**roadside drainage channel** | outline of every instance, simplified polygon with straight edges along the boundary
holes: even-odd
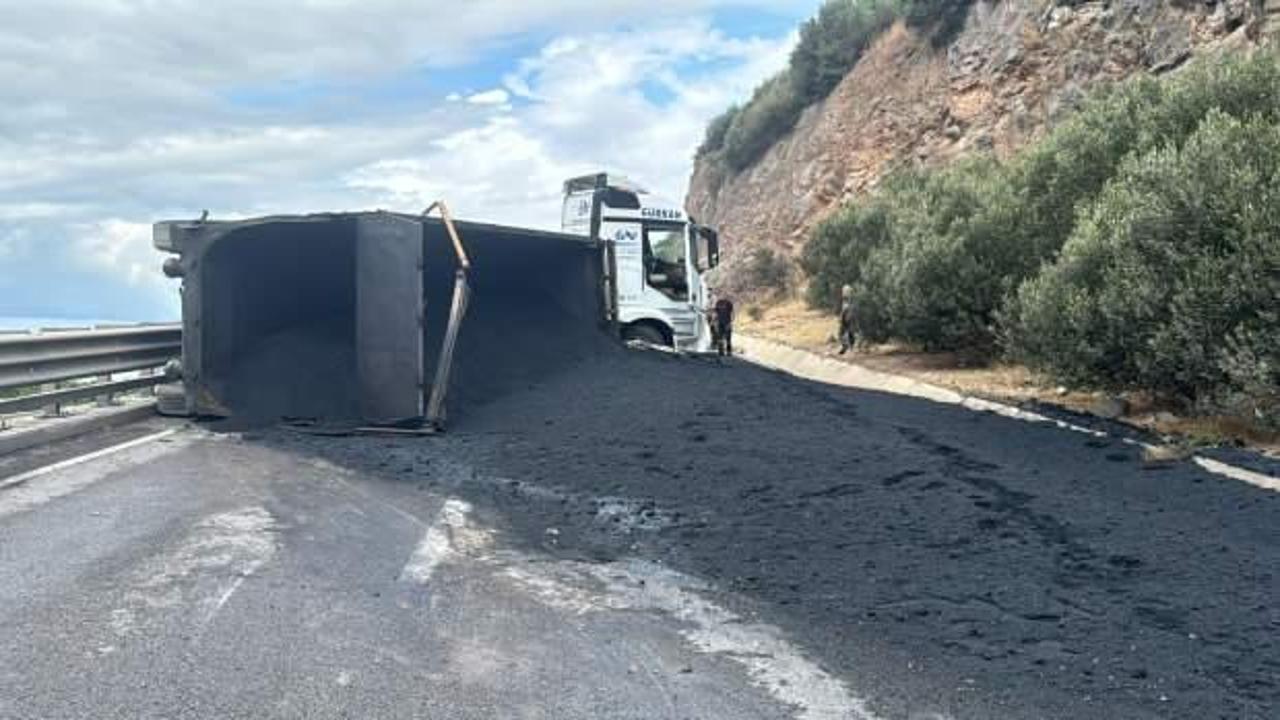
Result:
[[[967,396],[957,392],[908,378],[869,369],[770,341],[750,336],[739,336],[738,341],[742,358],[755,364],[810,380],[833,385],[904,395],[963,407],[974,411],[987,412],[1027,422],[1050,423],[1062,429],[1102,438],[1113,438],[1150,452],[1159,450],[1156,446],[1131,437],[1116,438],[1112,433],[996,402]],[[1208,472],[1248,483],[1264,489],[1280,492],[1280,477],[1248,469],[1200,455],[1193,455],[1189,459]]]

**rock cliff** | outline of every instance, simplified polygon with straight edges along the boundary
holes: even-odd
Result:
[[[1067,0],[976,0],[963,29],[947,47],[938,48],[900,23],[881,36],[826,100],[808,108],[793,129],[750,167],[736,174],[714,159],[702,158],[696,163],[686,204],[692,215],[721,229],[730,268],[746,249],[764,245],[793,257],[802,246],[808,230],[845,201],[871,189],[892,169],[914,163],[934,165],[976,150],[1006,156],[1041,133],[1083,98],[1090,88],[1137,74],[1173,72],[1196,55],[1255,47],[1269,32],[1268,16],[1280,10],[1280,0],[1114,0],[1093,3]]]

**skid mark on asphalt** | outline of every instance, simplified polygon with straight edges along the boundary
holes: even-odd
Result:
[[[706,599],[712,588],[699,580],[652,563],[632,560],[601,564],[533,558],[516,552],[491,553],[492,533],[475,525],[469,518],[471,507],[461,500],[449,499],[425,535],[402,573],[402,579],[425,583],[443,563],[468,561],[493,568],[497,577],[507,580],[527,595],[552,608],[576,615],[601,612],[655,612],[680,621],[679,634],[698,652],[727,658],[744,667],[751,681],[785,704],[796,708],[798,720],[878,720],[863,700],[855,696],[842,682],[808,659],[775,627],[751,621]]]
[[[45,504],[55,499],[75,493],[120,471],[184,449],[194,441],[194,436],[186,433],[178,434],[177,430],[167,430],[40,468],[0,481],[0,517],[27,511]]]
[[[209,516],[200,521],[182,541],[169,552],[152,560],[138,572],[121,606],[112,611],[110,623],[117,635],[129,635],[149,621],[149,614],[175,609],[193,612],[197,632],[203,631],[215,618],[248,577],[254,574],[274,556],[277,550],[275,518],[264,508],[254,506]]]

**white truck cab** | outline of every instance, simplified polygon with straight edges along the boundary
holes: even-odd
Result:
[[[612,278],[617,320],[624,339],[635,339],[701,353],[711,349],[711,334],[705,317],[709,301],[704,275],[718,264],[718,236],[714,230],[697,225],[678,204],[658,198],[623,177],[603,173],[574,178],[565,182],[562,226],[563,232],[588,235],[611,247],[612,266],[605,271]]]

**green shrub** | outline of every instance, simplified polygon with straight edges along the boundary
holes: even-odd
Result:
[[[806,108],[826,97],[855,65],[874,40],[898,19],[905,18],[909,23],[926,29],[936,38],[949,38],[963,23],[972,0],[825,0],[816,15],[802,25],[797,45],[792,51],[787,68],[758,87],[749,101],[740,109],[734,108],[711,121],[698,154],[703,157],[722,150],[725,162],[734,170],[742,170],[755,162],[777,141],[791,131]]]
[[[876,341],[896,338],[934,349],[994,348],[996,338],[995,317],[1005,296],[1016,287],[1010,279],[1031,274],[1041,261],[1032,247],[1020,242],[1016,232],[1018,204],[1006,171],[990,158],[976,158],[937,172],[907,172],[891,177],[871,201],[847,207],[816,228],[802,255],[802,266],[810,278],[809,300],[814,306],[831,307],[844,284],[853,287],[860,333]]]
[[[1004,164],[988,159],[969,160],[940,170],[903,173],[886,181],[872,198],[861,200],[820,226],[811,235],[802,263],[810,282],[810,302],[827,308],[843,284],[851,284],[869,325],[867,335],[894,337],[935,349],[998,350],[1001,314],[1009,297],[1045,263],[1052,262],[1077,227],[1080,209],[1093,202],[1127,159],[1163,146],[1180,147],[1211,111],[1269,122],[1280,122],[1280,64],[1272,54],[1202,64],[1169,79],[1140,79],[1097,93],[1045,139]],[[879,216],[879,230],[871,231],[861,223],[873,207]]]
[[[1280,429],[1280,344],[1275,341],[1280,335],[1280,313],[1263,310],[1256,319],[1239,327],[1228,338],[1220,365],[1228,381],[1216,399],[1219,406],[1253,418],[1274,429]],[[1280,296],[1280,282],[1273,282],[1273,295]]]
[[[996,314],[1009,287],[1007,278],[1030,272],[1038,262],[1010,230],[1016,224],[1016,204],[999,166],[988,157],[958,163],[945,171],[923,175],[907,186],[895,186],[895,241],[878,252],[891,254],[891,258],[880,263],[889,270],[885,282],[890,334],[929,349],[994,348]]]
[[[903,15],[908,25],[924,29],[935,47],[943,47],[950,43],[963,28],[974,0],[906,0]]]
[[[798,95],[805,104],[816,102],[826,97],[855,65],[867,47],[899,16],[902,3],[897,0],[828,0],[820,8],[818,14],[802,25],[797,43],[790,58],[790,71],[795,78]]]
[[[725,138],[734,120],[741,110],[737,105],[732,105],[728,110],[717,116],[708,124],[703,141],[697,151],[697,157],[702,157],[718,151],[724,146]]]
[[[891,212],[884,203],[871,202],[866,204],[850,204],[818,225],[813,232],[800,257],[800,266],[811,279],[806,292],[811,306],[832,309],[838,308],[841,300],[841,289],[844,284],[860,284],[864,277],[865,264],[872,251],[889,241]]]
[[[1047,259],[1059,250],[1076,225],[1078,208],[1095,197],[1127,157],[1172,143],[1181,145],[1212,109],[1243,119],[1257,114],[1280,120],[1280,65],[1273,54],[1261,54],[1253,58],[1201,62],[1174,77],[1161,79],[1143,77],[1097,92],[1043,141],[1031,147],[1017,158],[1011,179],[1023,200],[1019,233]]]
[[[751,291],[784,292],[789,286],[791,266],[786,259],[770,248],[766,247],[758,247],[749,252],[741,277]]]
[[[723,149],[724,157],[729,166],[734,169],[741,169],[750,165],[768,150],[776,140],[791,130],[803,109],[803,104],[798,97],[790,71],[775,76],[756,89],[751,99],[734,117],[725,133]]]
[[[1184,144],[1169,143],[1126,160],[1098,198],[1083,211],[1081,221],[1058,260],[1020,288],[1006,315],[1009,345],[1019,358],[1066,381],[1109,387],[1143,387],[1203,408],[1240,393],[1276,396],[1276,347],[1280,294],[1280,124],[1259,115],[1244,121],[1213,109]]]

